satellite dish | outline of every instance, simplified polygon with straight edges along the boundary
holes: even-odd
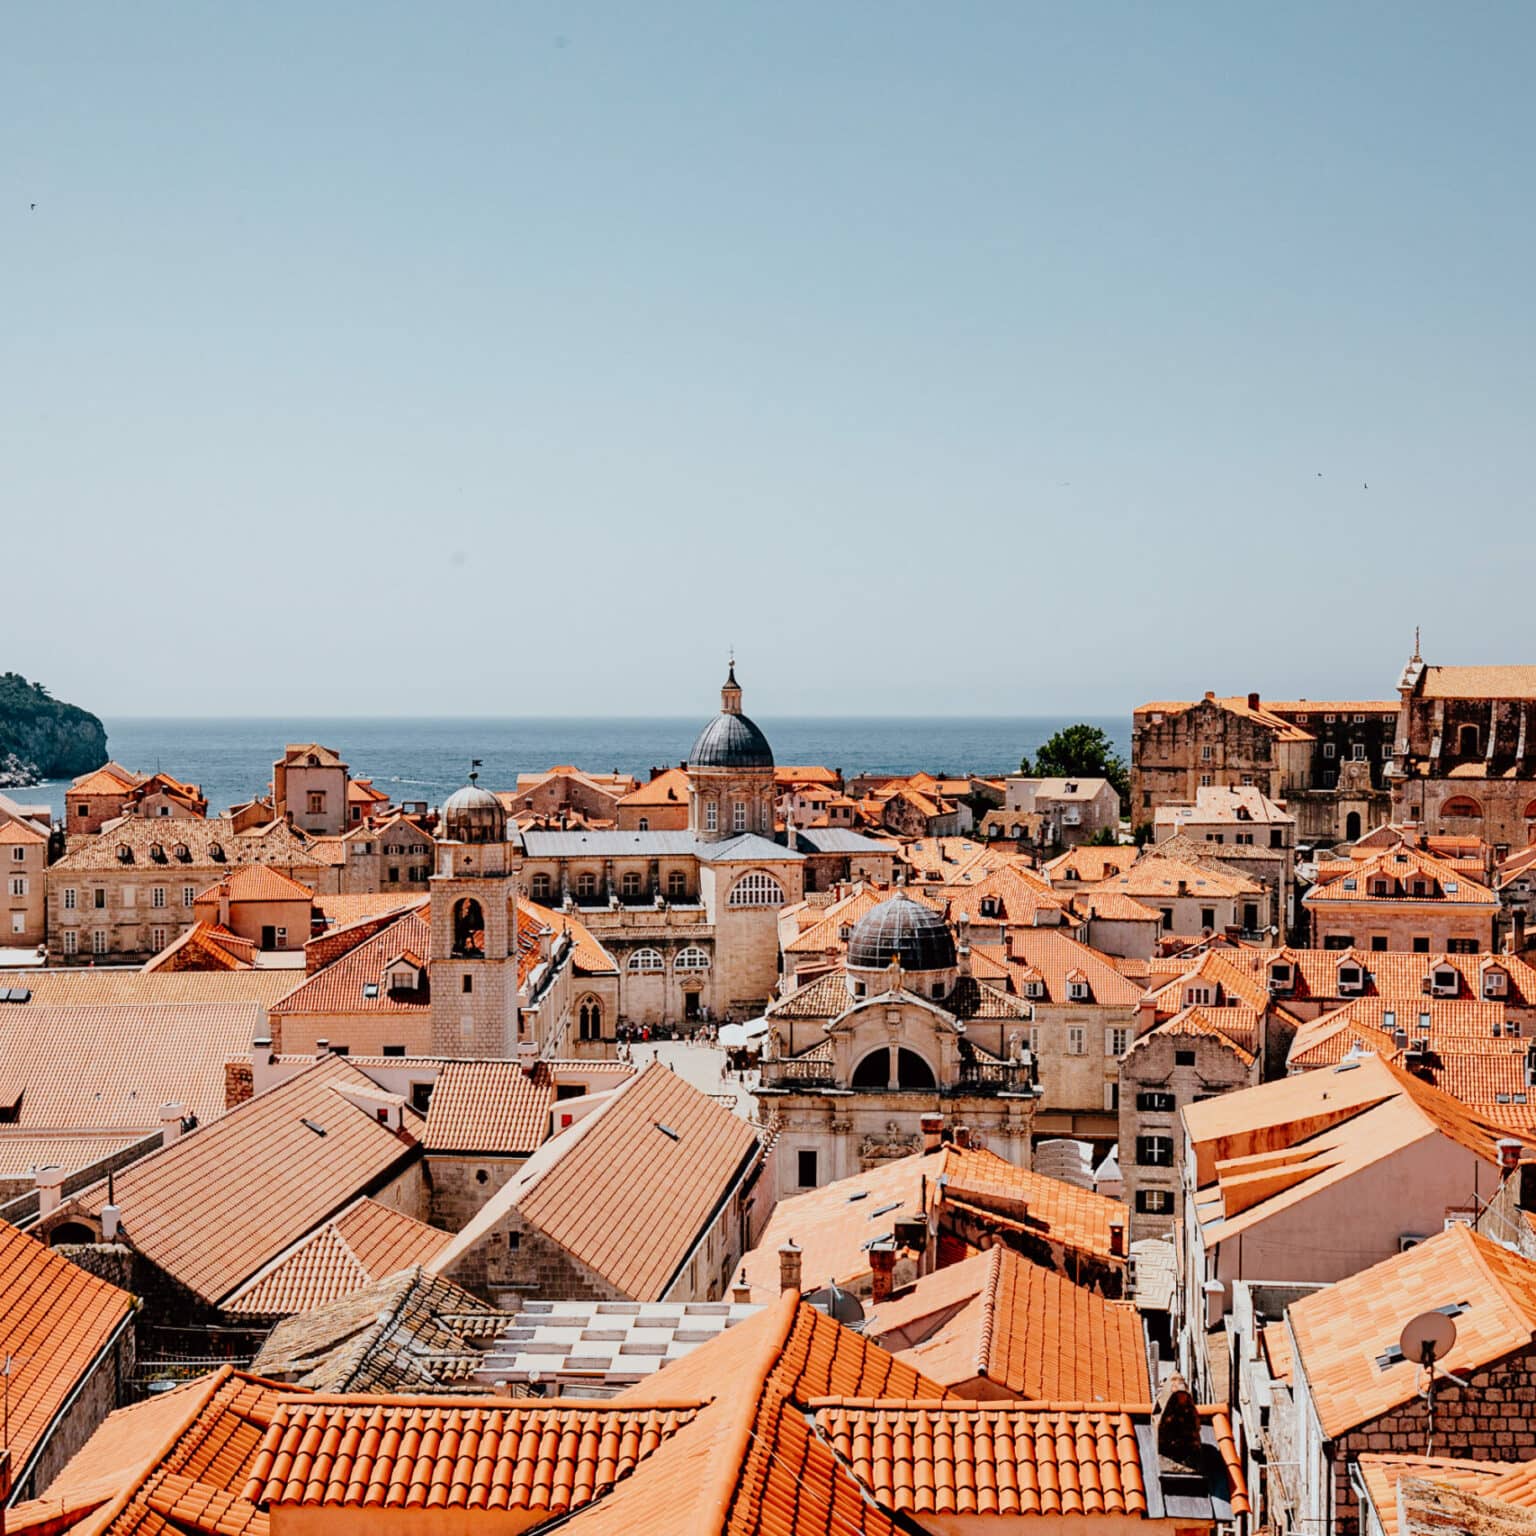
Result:
[[[1421,1366],[1430,1366],[1447,1354],[1454,1344],[1457,1336],[1456,1325],[1451,1317],[1440,1311],[1428,1311],[1414,1318],[1406,1324],[1400,1336],[1399,1347],[1405,1359]]]

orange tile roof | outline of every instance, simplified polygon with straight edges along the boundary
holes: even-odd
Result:
[[[372,1085],[370,1079],[342,1058],[328,1055],[292,1078],[115,1175],[115,1195],[127,1243],[205,1301],[218,1303],[317,1226],[403,1169],[417,1155],[420,1118],[407,1112],[408,1132],[394,1133],[334,1090]],[[66,1202],[98,1215],[108,1196],[103,1181]]]
[[[1520,700],[1536,699],[1536,667],[1520,665],[1490,665],[1456,666],[1424,665],[1418,696],[1425,699]]]
[[[0,821],[0,844],[29,845],[47,845],[48,836],[24,822],[13,820]]]
[[[688,775],[684,769],[674,768],[665,771],[621,798],[618,804],[632,808],[654,806],[686,806],[689,802],[690,789]]]
[[[8,1363],[7,1393],[11,1480],[18,1485],[30,1475],[32,1461],[58,1426],[57,1421],[105,1348],[131,1320],[135,1305],[132,1296],[83,1269],[7,1223],[0,1223],[0,1358]]]
[[[351,1294],[402,1269],[427,1262],[448,1244],[452,1235],[365,1196],[313,1233],[227,1299],[225,1310],[247,1315],[277,1318],[308,1310]]]
[[[225,1062],[249,1056],[252,1040],[266,1032],[266,1015],[258,1003],[175,1003],[8,1007],[0,1021],[0,1105],[16,1106],[14,1124],[27,1129],[158,1129],[162,1104],[177,1102],[204,1122],[216,1119],[225,1109]]]
[[[1121,873],[1138,859],[1142,850],[1132,846],[1099,846],[1083,845],[1056,856],[1042,865],[1041,872],[1052,884],[1058,879],[1080,880],[1086,883],[1095,883],[1114,873]]]
[[[295,973],[273,970],[222,972],[187,971],[183,972],[74,967],[69,969],[0,971],[0,988],[25,988],[33,994],[28,1007],[186,1003],[256,1003],[264,1012],[295,986]],[[5,1016],[14,1017],[14,1004]]]
[[[100,795],[124,794],[140,781],[138,776],[130,773],[117,771],[109,765],[76,778],[71,784],[69,794]]]
[[[566,932],[572,940],[574,965],[578,973],[592,975],[617,973],[617,962],[575,914],[548,908],[521,897],[519,901],[520,912],[541,928],[547,927],[555,936]]]
[[[894,1331],[906,1338],[924,1330],[920,1318],[943,1322],[896,1356],[948,1388],[960,1389],[979,1376],[1018,1398],[1085,1401],[1139,1401],[1152,1396],[1140,1315],[1131,1303],[1110,1301],[999,1245],[976,1257],[923,1277],[901,1295],[874,1308],[864,1331],[884,1344]]]
[[[1135,1422],[1150,1417],[1150,1404],[1096,1408],[1075,1404],[960,1404],[952,1402],[849,1402],[812,1403],[818,1430],[879,1505],[905,1515],[1094,1516],[1147,1516],[1149,1512]],[[1234,1514],[1250,1512],[1241,1465],[1226,1412],[1207,1408],[1201,1418],[1210,1427],[1231,1489]]]
[[[1045,984],[1047,1000],[1061,1005],[1068,1002],[1068,972],[1076,969],[1088,983],[1091,1003],[1099,1006],[1132,1008],[1139,1002],[1142,989],[1116,969],[1108,957],[1059,929],[1022,927],[1011,929],[1007,937],[1009,961],[1034,969]]]
[[[424,1145],[433,1152],[471,1153],[527,1156],[543,1142],[550,1132],[550,1110],[556,1096],[555,1078],[545,1062],[536,1063],[531,1069],[511,1061],[449,1061],[440,1066],[427,1113]]]
[[[698,1415],[697,1404],[660,1408],[626,1408],[577,1401],[488,1407],[478,1404],[385,1404],[366,1399],[287,1402],[279,1405],[243,1491],[246,1501],[268,1507],[296,1506],[380,1510],[524,1511],[542,1518],[563,1515],[601,1497]]]
[[[1528,1464],[1500,1461],[1474,1461],[1461,1458],[1416,1456],[1411,1454],[1364,1452],[1357,1459],[1359,1469],[1367,1488],[1384,1536],[1396,1536],[1399,1529],[1397,1487],[1402,1478],[1425,1479],[1441,1486],[1486,1493],[1503,1477],[1526,1468]]]
[[[250,940],[240,937],[217,923],[200,919],[145,963],[141,970],[148,973],[170,970],[238,971],[252,968],[257,947]]]
[[[950,1203],[962,1211],[974,1211],[1000,1227],[1015,1227],[1036,1239],[1113,1263],[1124,1262],[1113,1255],[1111,1223],[1126,1221],[1124,1204],[1012,1164],[991,1152],[945,1146],[935,1153],[921,1153],[883,1163],[864,1172],[779,1201],[755,1248],[744,1257],[743,1268],[755,1301],[777,1294],[779,1283],[778,1247],[791,1238],[802,1250],[802,1271],[808,1284],[836,1283],[867,1290],[870,1239],[888,1236],[898,1213],[918,1211],[925,1199],[930,1213]]]
[[[625,1296],[637,1300],[664,1300],[722,1200],[758,1154],[760,1144],[754,1127],[659,1063],[619,1086],[608,1101],[549,1142],[486,1204],[429,1267],[450,1277],[459,1258],[487,1236],[511,1209]]]
[[[1177,896],[1181,881],[1189,898],[1246,896],[1258,893],[1263,889],[1257,882],[1235,870],[1222,870],[1190,861],[1165,857],[1152,849],[1143,851],[1143,857],[1120,874],[1110,876],[1090,889],[1089,894],[1113,893],[1151,902]]]
[[[392,992],[382,984],[388,964],[408,953],[420,956],[430,953],[430,926],[421,913],[413,910],[346,952],[341,957],[303,980],[271,1010],[277,1016],[398,1013],[424,1015],[430,1012],[430,998],[425,988],[409,992]]]
[[[1132,1043],[1132,1052],[1153,1038],[1202,1036],[1221,1040],[1246,1064],[1251,1065],[1256,1057],[1261,1031],[1262,1012],[1243,1005],[1220,1006],[1196,1004],[1187,1008],[1147,1030]]]
[[[1095,889],[1073,896],[1072,906],[1088,917],[1106,921],[1141,921],[1161,924],[1161,912],[1123,893]]]
[[[1334,878],[1317,884],[1304,896],[1304,904],[1314,906],[1335,903],[1429,903],[1496,906],[1497,898],[1492,890],[1460,866],[1422,850],[1397,846],[1365,860],[1353,861]],[[1426,895],[1411,895],[1411,883],[1419,879],[1426,885]],[[1387,889],[1382,894],[1372,894],[1373,883],[1386,882]]]
[[[198,893],[196,899],[200,903],[219,900],[226,896],[233,902],[288,902],[309,901],[314,895],[312,888],[301,884],[273,868],[260,864],[248,864],[233,869],[228,876]]]
[[[1536,1264],[1458,1223],[1412,1248],[1293,1303],[1288,1310],[1299,1376],[1304,1375],[1325,1436],[1335,1438],[1419,1397],[1422,1369],[1417,1361],[1402,1359],[1383,1368],[1377,1358],[1397,1345],[1405,1320],[1437,1307],[1465,1304],[1455,1321],[1457,1339],[1436,1370],[1463,1375],[1536,1345]]]

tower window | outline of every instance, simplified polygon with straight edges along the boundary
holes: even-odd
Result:
[[[461,979],[461,991],[465,994],[470,994],[473,990],[473,977],[469,974],[464,974]]]
[[[729,907],[778,907],[785,903],[785,893],[777,881],[765,873],[754,871],[743,876],[732,889],[728,901]]]
[[[479,902],[466,896],[456,903],[453,910],[452,955],[461,958],[483,958],[485,951],[485,921]]]
[[[705,831],[713,832],[718,829],[718,807],[713,800],[705,802]]]
[[[732,830],[739,833],[747,831],[747,807],[745,802],[739,800],[732,803]]]

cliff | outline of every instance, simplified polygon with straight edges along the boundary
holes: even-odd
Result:
[[[16,673],[0,673],[0,788],[20,787],[48,778],[70,778],[102,766],[108,759],[105,727],[97,717],[79,707],[53,699],[44,686],[30,683]]]

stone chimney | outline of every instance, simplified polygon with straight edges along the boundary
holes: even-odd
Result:
[[[57,1210],[62,1202],[62,1187],[66,1174],[65,1168],[57,1165],[45,1165],[32,1171],[38,1192],[39,1204],[39,1217],[47,1217]]]
[[[180,1102],[169,1102],[162,1105],[159,1114],[162,1133],[162,1146],[168,1146],[180,1137],[183,1130],[184,1108]]]
[[[1507,1137],[1498,1139],[1496,1143],[1500,1167],[1505,1173],[1514,1171],[1520,1164],[1523,1143],[1517,1138]]]
[[[1160,1467],[1163,1472],[1199,1474],[1202,1461],[1199,1416],[1192,1394],[1182,1376],[1175,1372],[1165,1379],[1157,1394],[1153,1409],[1152,1425]]]
[[[781,1292],[788,1291],[801,1292],[802,1259],[802,1251],[790,1237],[779,1249]]]
[[[1112,1217],[1109,1223],[1110,1250],[1112,1255],[1118,1257],[1125,1257],[1126,1253],[1125,1242],[1125,1220],[1120,1217]]]
[[[953,1131],[953,1144],[960,1149],[969,1149],[971,1142],[971,1136],[970,1127],[966,1124],[957,1124]]]
[[[942,1141],[943,1120],[942,1115],[936,1112],[924,1113],[920,1118],[920,1126],[923,1137],[923,1149],[926,1154],[938,1151]]]
[[[736,1304],[749,1304],[751,1300],[751,1289],[747,1282],[745,1269],[743,1269],[731,1289],[731,1301]]]
[[[897,1253],[894,1242],[888,1240],[874,1243],[869,1250],[872,1278],[871,1298],[877,1304],[889,1299],[894,1289],[894,1275]]]
[[[1258,710],[1260,703],[1260,694],[1257,692],[1249,692],[1247,696],[1247,705],[1250,710]]]

